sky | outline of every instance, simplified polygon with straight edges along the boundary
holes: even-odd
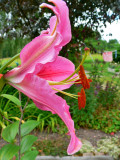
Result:
[[[117,20],[113,22],[110,24],[111,23],[107,23],[106,29],[105,27],[102,27],[102,28],[104,32],[100,35],[102,35],[102,39],[108,41],[110,40],[108,39],[117,39],[120,44],[120,20]],[[113,34],[111,35],[113,36],[109,36],[109,33]]]

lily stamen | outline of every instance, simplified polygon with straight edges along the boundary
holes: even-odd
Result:
[[[77,80],[79,76],[77,76],[69,80],[67,80],[67,82],[76,81]]]
[[[85,89],[89,89],[90,87],[90,82],[92,82],[92,80],[87,78],[83,67],[84,66],[80,65],[79,78],[80,79],[76,81],[79,82],[81,85],[82,83],[83,88]]]
[[[80,111],[82,109],[80,108],[85,108],[86,102],[86,97],[84,89],[82,87],[81,92],[78,92],[79,97],[78,98],[78,105]]]
[[[77,95],[76,95],[65,92],[52,87],[52,89],[61,93],[70,97],[74,98],[75,99],[79,99],[77,98],[81,96]]]
[[[69,83],[71,82],[60,82],[52,81],[48,81],[49,85],[65,85],[70,84],[74,84],[74,82]]]
[[[79,76],[77,76],[73,78],[64,82],[60,81],[59,82],[57,81],[50,81],[48,80],[49,85],[64,85],[71,84],[75,84],[78,79],[79,81]]]

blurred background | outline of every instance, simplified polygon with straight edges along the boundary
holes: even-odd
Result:
[[[117,49],[120,50],[119,42],[120,38],[119,27],[120,26],[119,17],[120,9],[118,0],[107,0],[109,1],[101,0],[102,1],[96,0],[90,0],[87,2],[84,0],[66,0],[70,13],[70,18],[72,30],[72,41],[66,46],[62,49],[61,55],[67,56],[68,52],[67,52],[70,47],[74,48],[79,51],[86,45],[91,48],[91,52],[97,53],[101,53],[105,50],[113,50]],[[40,34],[41,30],[48,28],[48,23],[50,18],[53,13],[48,9],[40,9],[39,6],[42,2],[47,2],[47,0],[40,0],[42,1],[36,0],[12,0],[14,1],[6,0],[0,0],[0,53],[0,57],[10,57],[14,55],[20,51],[24,45]]]

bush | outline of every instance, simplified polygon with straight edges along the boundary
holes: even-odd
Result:
[[[120,62],[120,53],[117,53],[117,57],[115,57],[115,51],[113,54],[113,61],[117,63]]]
[[[66,98],[67,99],[67,103],[71,106],[70,110],[72,114],[73,119],[75,123],[75,127],[78,128],[82,127],[86,127],[94,129],[98,129],[103,131],[107,133],[115,132],[119,130],[120,128],[119,121],[120,117],[119,106],[120,102],[118,94],[119,84],[116,84],[115,86],[113,79],[116,77],[113,77],[112,81],[109,81],[105,82],[102,78],[105,72],[105,71],[104,67],[100,67],[101,64],[97,59],[93,65],[92,63],[92,68],[90,74],[89,72],[90,77],[93,81],[90,86],[90,89],[86,90],[85,89],[86,95],[86,106],[85,108],[80,110],[78,109],[78,105],[76,99],[74,102],[72,99]],[[78,94],[76,93],[81,90],[79,86],[76,90],[76,88],[72,86],[70,90],[69,88],[69,92]]]
[[[76,100],[74,100],[68,97],[65,97],[65,98],[67,102],[69,106],[70,104],[70,109],[71,115],[73,119],[75,124],[75,128],[79,129],[81,125],[83,127],[88,127],[88,125],[91,119],[92,121],[93,117],[93,114],[95,111],[97,107],[97,99],[94,95],[94,89],[92,85],[89,90],[85,90],[86,96],[86,105],[84,109],[83,108],[80,110],[79,111],[78,105],[78,101]],[[81,88],[81,87],[72,86],[68,91],[68,92],[76,94],[79,92],[80,92]]]

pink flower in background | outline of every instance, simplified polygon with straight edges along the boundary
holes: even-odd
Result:
[[[116,134],[113,132],[111,132],[110,135],[113,136]]]
[[[112,52],[111,51],[109,52],[104,52],[103,54],[103,58],[105,62],[112,62],[113,60]]]
[[[39,109],[44,110],[50,111],[59,115],[59,116],[64,122],[68,128],[71,138],[70,143],[67,150],[68,154],[73,154],[78,151],[81,147],[81,143],[79,139],[75,135],[74,123],[70,115],[69,111],[69,107],[64,99],[55,94],[57,92],[52,88],[63,90],[70,87],[73,84],[68,84],[62,83],[60,86],[57,82],[61,81],[65,79],[72,74],[75,70],[74,64],[69,60],[58,55],[63,46],[67,44],[71,39],[71,28],[69,18],[69,13],[66,4],[63,0],[48,0],[56,6],[49,5],[44,3],[40,7],[47,7],[53,10],[56,16],[51,17],[50,22],[50,27],[46,31],[42,31],[41,35],[37,37],[25,46],[20,53],[21,65],[5,74],[4,77],[8,83],[32,99],[33,101]]]

